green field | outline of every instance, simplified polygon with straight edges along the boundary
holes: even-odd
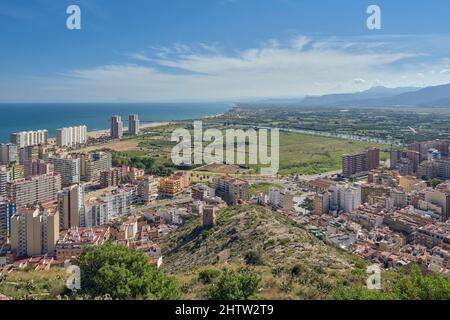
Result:
[[[389,146],[373,143],[349,140],[344,139],[311,135],[305,134],[280,132],[280,168],[279,173],[283,175],[294,174],[318,174],[341,169],[341,158],[343,154],[363,151],[371,147],[378,146],[382,151],[381,156],[383,161],[387,157]],[[176,142],[170,142],[171,136],[171,131],[177,127],[173,126],[152,129],[142,136],[131,138],[136,141],[139,147],[138,151],[123,152],[121,153],[124,158],[141,158],[143,157],[152,158],[157,165],[162,166],[169,163],[171,151]],[[259,173],[259,165],[250,165],[251,173]],[[246,158],[248,159],[249,150],[246,150]],[[204,143],[205,146],[210,143]]]
[[[18,300],[22,300],[26,299],[31,300],[56,300],[63,292],[68,274],[64,270],[54,269],[47,271],[42,271],[34,272],[27,268],[5,275],[4,278],[0,278],[0,295],[4,295],[10,299]]]
[[[365,142],[325,137],[294,133],[280,133],[280,174],[317,174],[341,169],[341,158],[343,154],[359,152],[375,146],[383,150],[387,151],[390,146]],[[383,160],[386,156],[383,152],[381,156]]]
[[[259,193],[260,192],[264,192],[262,193],[268,194],[271,187],[282,189],[284,189],[284,187],[280,185],[272,183],[256,183],[252,185],[251,185],[249,189],[249,193],[253,196]]]

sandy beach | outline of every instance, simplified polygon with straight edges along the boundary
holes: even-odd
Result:
[[[89,131],[88,133],[88,137],[94,138],[98,138],[102,136],[105,136],[110,134],[110,130],[108,129],[103,129],[105,130]],[[141,124],[140,127],[142,129],[164,126],[170,124],[170,122],[154,122],[146,124]],[[123,132],[127,132],[128,131],[125,127]]]
[[[105,149],[109,149],[121,152],[124,151],[136,151],[141,149],[138,146],[138,141],[131,139],[127,139],[123,140],[113,140],[98,144],[85,147],[77,150],[79,152],[89,152],[100,149],[104,148]],[[108,129],[104,129],[106,130],[102,130],[92,131],[88,132],[88,136],[94,138],[99,138],[103,136],[109,136],[110,133]],[[154,122],[152,123],[144,124],[139,127],[142,129],[149,128],[153,128],[167,125],[172,122]],[[124,129],[124,132],[127,132],[127,129]]]

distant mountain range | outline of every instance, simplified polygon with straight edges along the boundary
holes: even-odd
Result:
[[[437,107],[450,107],[450,83],[445,85],[433,86],[423,88],[409,87],[394,88],[378,87],[373,87],[368,90],[354,93],[340,94],[332,94],[321,96],[311,96],[298,101],[299,105],[310,106],[343,106],[377,107],[390,106]]]
[[[295,98],[278,98],[257,100],[253,100],[253,103],[272,104],[283,104],[287,106],[324,107],[328,106],[343,107],[393,107],[397,106],[406,107],[450,107],[450,84],[443,84],[445,85],[431,86],[422,88],[416,87],[409,87],[389,88],[381,86],[373,87],[367,90],[353,93],[335,94],[329,94],[321,96],[311,96]]]

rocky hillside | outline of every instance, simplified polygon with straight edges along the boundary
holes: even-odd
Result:
[[[351,264],[348,259],[339,252],[318,240],[311,234],[280,214],[259,206],[242,206],[225,209],[217,213],[217,225],[213,228],[202,228],[200,218],[190,222],[163,240],[164,261],[165,269],[171,272],[187,271],[190,267],[227,262],[239,262],[244,261],[245,256],[248,252],[253,250],[261,252],[265,264],[275,267],[301,263],[320,268],[336,270],[350,268]]]
[[[249,268],[256,270],[262,277],[262,286],[259,297],[270,299],[326,299],[331,290],[339,283],[343,281],[347,283],[360,282],[364,263],[358,259],[325,244],[292,221],[280,214],[259,206],[237,206],[218,211],[216,226],[210,229],[201,227],[201,218],[194,219],[162,240],[164,270],[176,276],[181,287],[185,289],[185,298],[201,299],[205,289],[199,282],[199,274],[204,270],[215,270]]]

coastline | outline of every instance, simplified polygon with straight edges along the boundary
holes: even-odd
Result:
[[[142,128],[157,126],[163,124],[191,119],[201,119],[206,116],[214,116],[228,112],[230,108],[230,103],[105,103],[20,103],[16,104],[0,103],[0,110],[9,117],[0,118],[0,142],[10,141],[10,134],[16,132],[41,130],[47,129],[49,133],[49,139],[54,140],[56,136],[56,129],[80,125],[87,125],[89,137],[104,136],[109,129],[109,119],[112,114],[122,115],[125,132],[127,128],[126,114],[139,114]]]
[[[99,138],[103,136],[107,136],[110,134],[110,130],[108,129],[101,129],[103,130],[88,131],[87,135],[88,135],[89,138]],[[160,121],[162,122],[154,122],[140,125],[140,129],[144,129],[158,127],[167,125],[171,123],[172,122],[167,121],[167,122]],[[125,127],[123,132],[127,132],[128,131]]]
[[[140,129],[154,128],[157,127],[165,126],[182,120],[175,120],[171,121],[159,121],[150,123],[142,124],[140,125]],[[99,138],[103,136],[107,136],[111,133],[109,129],[104,129],[100,130],[88,131],[87,135],[88,135],[89,138],[95,138],[95,139]],[[199,119],[210,119],[222,116],[226,113],[218,113],[220,114],[216,114],[203,117]],[[124,133],[128,131],[128,129],[124,127]]]
[[[108,129],[104,129],[100,130],[88,131],[87,134],[88,138],[92,138],[96,139],[110,135],[110,130]],[[173,122],[154,122],[152,123],[151,123],[140,125],[140,129],[153,128],[167,125]],[[56,138],[49,138],[48,141],[50,143],[56,143]],[[124,133],[128,131],[125,127],[124,132]]]

